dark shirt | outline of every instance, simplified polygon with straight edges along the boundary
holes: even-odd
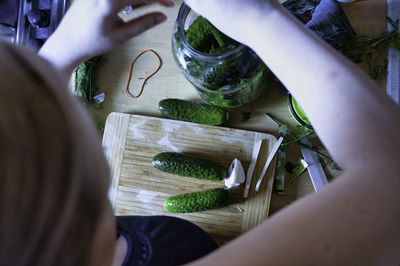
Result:
[[[165,216],[117,216],[117,232],[126,239],[128,246],[127,254],[124,260],[123,266],[144,265],[181,265],[197,259],[215,250],[218,246],[214,240],[203,230],[197,226],[185,220],[177,218]]]

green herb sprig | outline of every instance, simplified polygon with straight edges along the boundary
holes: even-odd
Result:
[[[316,154],[316,155],[324,166],[330,165],[334,169],[340,170],[340,168],[333,159],[332,160],[329,156],[319,152],[317,148],[303,144],[301,140],[316,133],[312,130],[308,129],[296,135],[290,131],[287,125],[283,124],[276,119],[271,116],[270,114],[266,113],[265,116],[277,126],[279,135],[284,137],[284,141],[281,145],[278,151],[278,160],[276,172],[274,180],[274,190],[279,193],[282,193],[284,189],[284,181],[285,171],[289,171],[290,175],[288,182],[289,187],[307,168],[302,164],[301,158],[299,158],[297,164],[293,165],[291,162],[287,162],[286,153],[287,146],[293,144],[297,144],[300,148],[304,148],[309,150]],[[287,169],[291,169],[290,171]]]
[[[103,60],[103,56],[100,55],[92,58],[84,62],[79,65],[75,72],[75,94],[79,97],[88,102],[92,102],[95,95],[99,88],[97,84],[98,74],[98,68]]]
[[[387,68],[387,60],[383,60],[383,63],[380,63],[384,54],[385,49],[391,45],[400,51],[400,33],[399,28],[400,20],[393,21],[391,18],[387,18],[388,22],[392,25],[393,29],[392,30],[374,38],[366,36],[357,36],[351,39],[346,41],[340,46],[338,48],[342,53],[344,55],[357,64],[365,61],[369,68],[369,73],[372,78],[376,79],[381,75],[386,72]]]

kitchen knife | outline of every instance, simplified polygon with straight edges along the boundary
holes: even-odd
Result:
[[[314,187],[315,191],[318,191],[324,187],[328,182],[325,174],[321,164],[318,157],[314,152],[309,149],[302,147],[301,150],[302,155],[304,159],[308,165],[307,169]],[[311,147],[312,145],[310,141],[306,138],[305,138],[300,141],[300,142],[305,145]]]

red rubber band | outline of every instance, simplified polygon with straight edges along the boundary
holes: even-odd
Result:
[[[153,50],[144,50],[138,55],[136,57],[132,62],[129,69],[128,79],[126,87],[124,91],[126,96],[130,98],[139,98],[143,92],[146,82],[160,70],[162,63],[160,56]],[[133,69],[134,65],[139,58],[144,54],[148,52],[150,52],[152,53],[157,57],[158,61],[158,66],[156,70],[144,79],[140,90],[138,94],[139,95],[132,95],[129,90],[130,83],[132,78]]]

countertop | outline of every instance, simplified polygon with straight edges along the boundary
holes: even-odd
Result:
[[[98,123],[103,123],[110,112],[121,112],[159,117],[158,108],[158,102],[165,98],[178,98],[190,100],[200,100],[199,96],[192,86],[179,71],[171,52],[171,38],[174,24],[181,1],[176,1],[175,8],[166,8],[156,5],[135,9],[131,15],[124,15],[125,19],[138,16],[150,10],[160,10],[167,14],[168,20],[164,23],[121,45],[105,55],[105,60],[100,69],[99,82],[101,92],[105,92],[106,96],[105,101],[100,108],[89,106]],[[296,130],[297,125],[289,113],[287,102],[287,95],[281,90],[277,88],[272,88],[258,100],[244,107],[231,111],[231,121],[226,126],[241,129],[250,130],[277,135],[277,127],[262,115],[267,112]],[[386,0],[360,0],[353,3],[341,4],[357,34],[362,35],[375,36],[386,31]],[[147,49],[154,49],[162,59],[162,68],[147,84],[142,95],[139,99],[128,99],[123,92],[126,85],[130,63],[140,52]],[[273,194],[271,202],[270,215],[303,196],[313,192],[314,190],[308,174],[304,173],[292,186],[286,186],[284,195]],[[144,77],[153,71],[157,65],[156,57],[149,53],[141,57],[135,66],[131,87],[133,92],[137,92]],[[295,163],[300,153],[296,147],[292,145],[289,149],[288,160]],[[326,172],[330,180],[339,173],[328,168]],[[244,121],[242,113],[251,112],[250,119]],[[377,82],[384,87],[386,81],[382,79]]]

